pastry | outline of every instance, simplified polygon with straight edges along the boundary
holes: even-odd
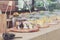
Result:
[[[49,24],[54,24],[52,25],[57,24],[56,19],[54,16],[50,17],[48,20]]]
[[[60,20],[60,16],[57,16],[57,19]]]
[[[57,15],[57,22],[60,23],[60,16]]]
[[[32,24],[30,22],[26,21],[24,23],[24,28],[26,28],[29,29],[27,28],[32,29]]]
[[[14,16],[18,16],[20,14],[18,12],[14,12],[13,15]]]

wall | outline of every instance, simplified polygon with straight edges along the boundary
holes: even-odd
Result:
[[[7,7],[8,1],[2,1],[0,0],[0,8],[4,13]],[[12,11],[15,11],[15,1],[13,1]],[[8,12],[11,8],[9,6]]]

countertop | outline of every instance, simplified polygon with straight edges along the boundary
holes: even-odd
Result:
[[[40,28],[40,31],[39,32],[27,33],[13,33],[16,34],[16,37],[23,37],[21,38],[17,38],[13,40],[28,40],[32,39],[41,35],[43,35],[56,30],[60,29],[60,23],[56,25],[51,25],[50,27],[46,28]]]

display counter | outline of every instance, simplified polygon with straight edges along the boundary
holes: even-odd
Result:
[[[55,15],[55,14],[45,14],[45,12],[42,11],[42,12],[39,13],[40,12],[32,13],[32,14],[28,14],[26,13],[26,14],[23,14],[23,13],[21,14],[16,13],[17,15],[14,14],[13,16],[15,16],[6,20],[5,20],[5,22],[7,21],[9,23],[11,20],[12,22],[15,21],[14,23],[14,26],[13,25],[10,31],[10,28],[6,30],[10,33],[12,33],[15,34],[17,37],[23,37],[18,39],[14,39],[14,40],[20,40],[21,39],[21,40],[30,40],[32,39],[35,40],[35,37],[37,37],[45,34],[55,30],[54,31],[60,29],[60,21],[57,21],[60,20],[60,16],[59,15]],[[37,31],[34,32],[29,31],[29,29],[27,31],[29,31],[29,32],[26,32],[26,30],[23,28],[23,30],[20,30],[21,27],[21,25],[19,24],[24,23],[24,24],[28,24],[29,27],[31,28],[31,27],[34,27],[35,26],[35,28],[32,28],[33,31],[36,28],[36,29],[39,29]],[[36,26],[36,24],[38,25],[39,24],[39,27]],[[26,29],[27,25],[24,26]],[[20,25],[20,28],[17,28],[17,27],[19,27],[19,25]],[[2,23],[4,20],[1,20],[2,22],[1,22]],[[14,20],[11,19],[16,18]],[[24,30],[24,32],[20,32]],[[49,25],[49,26],[46,26],[46,25]],[[24,19],[26,19],[25,21]],[[14,28],[16,28],[16,30]],[[11,30],[13,30],[12,32]],[[0,17],[3,18],[3,17]],[[34,25],[34,26],[31,25]],[[21,20],[21,19],[23,19]],[[31,24],[31,23],[33,23]],[[50,12],[51,13],[51,12]],[[6,17],[6,16],[5,17]],[[26,18],[27,18],[27,19]],[[16,21],[15,20],[16,20]],[[9,25],[8,25],[9,26]],[[37,28],[36,27],[37,27]],[[17,30],[18,29],[18,30]],[[15,31],[15,32],[14,32]],[[18,32],[17,32],[18,31]]]

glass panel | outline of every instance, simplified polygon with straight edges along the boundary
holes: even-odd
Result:
[[[25,9],[26,10],[32,7],[32,0],[18,0],[18,9],[20,10],[24,10]]]

